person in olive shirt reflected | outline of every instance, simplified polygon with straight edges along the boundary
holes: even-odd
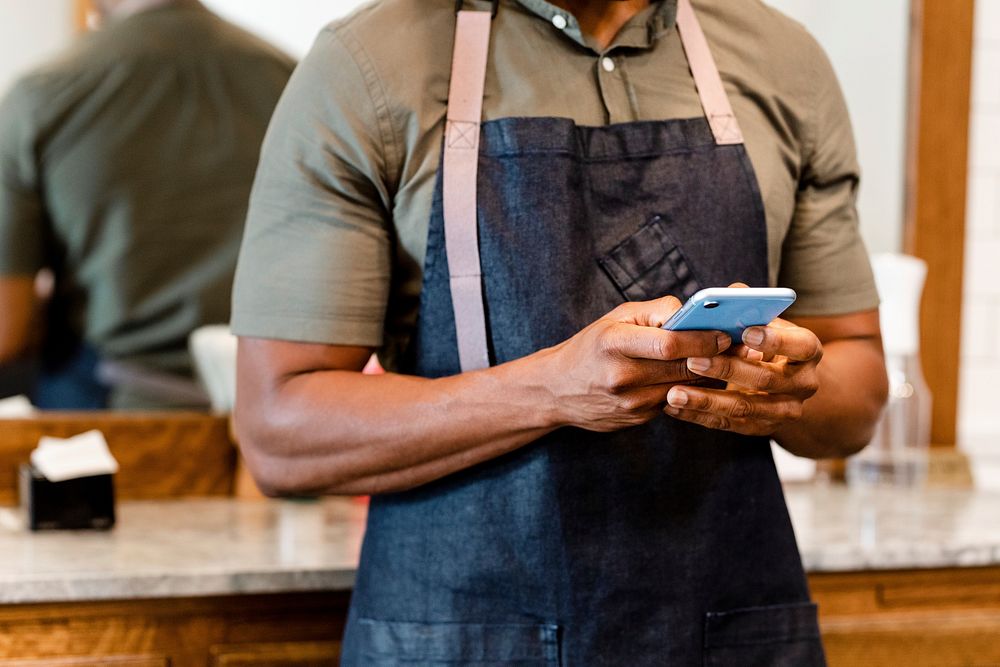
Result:
[[[85,36],[56,59],[20,79],[0,103],[0,345],[0,366],[41,350],[42,370],[33,399],[41,408],[94,408],[193,407],[204,400],[192,378],[185,339],[200,324],[228,322],[231,284],[253,175],[267,123],[295,64],[287,55],[216,16],[195,0],[103,0],[97,4],[103,27]],[[48,269],[55,275],[53,294],[46,302],[40,328],[32,324],[42,306],[35,285],[38,272]]]

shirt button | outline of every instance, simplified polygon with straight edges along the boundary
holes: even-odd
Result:
[[[567,20],[562,14],[557,14],[552,17],[551,21],[555,28],[562,30],[567,27]]]
[[[601,65],[603,69],[607,72],[613,72],[615,69],[615,64],[612,58],[606,56],[601,59]]]

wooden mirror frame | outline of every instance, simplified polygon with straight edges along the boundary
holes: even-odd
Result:
[[[928,271],[921,310],[921,363],[933,396],[931,441],[934,446],[956,446],[963,287],[968,150],[974,6],[974,0],[911,0],[911,29],[909,67],[909,110],[906,167],[904,251],[927,261]]]

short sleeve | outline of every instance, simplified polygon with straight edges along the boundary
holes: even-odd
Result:
[[[797,192],[793,218],[783,246],[779,284],[795,288],[798,299],[790,316],[829,316],[869,310],[877,307],[879,301],[866,248],[860,233],[856,199],[859,182],[859,169],[848,111],[832,66],[817,44],[816,49],[816,94],[811,105],[812,115],[806,125],[803,148],[804,161]]]
[[[45,260],[45,211],[34,148],[35,143],[32,123],[31,96],[23,81],[12,88],[0,104],[0,276],[31,276],[43,267]]]
[[[381,346],[384,320],[391,279],[390,200],[384,156],[393,134],[387,128],[387,112],[375,74],[356,41],[342,38],[334,27],[324,30],[303,62],[296,69],[274,113],[265,141],[252,193],[235,282],[232,328],[237,335],[341,345]]]

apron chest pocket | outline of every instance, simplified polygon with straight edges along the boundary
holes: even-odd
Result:
[[[431,667],[441,665],[460,665],[474,667],[513,665],[520,667],[559,667],[558,626],[545,624],[482,624],[391,622],[363,618],[358,620],[359,646],[365,665],[371,667],[385,667],[410,664]]]
[[[659,215],[653,217],[636,232],[613,248],[608,254],[597,261],[601,267],[625,298],[631,301],[649,300],[672,294],[683,302],[701,288],[680,248],[672,239],[669,229],[669,222]]]
[[[757,607],[707,614],[705,620],[704,667],[720,667],[734,665],[767,665],[771,667],[821,667],[826,665],[818,626],[816,605],[809,603]]]

